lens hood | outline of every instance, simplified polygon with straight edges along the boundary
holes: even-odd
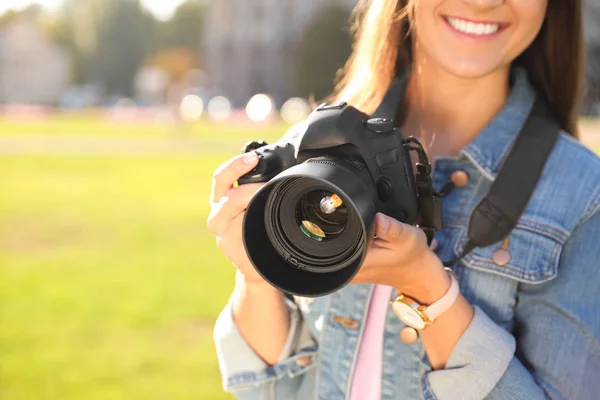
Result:
[[[246,251],[254,267],[265,280],[286,293],[307,297],[322,296],[340,289],[352,279],[362,264],[373,235],[373,223],[376,211],[376,188],[369,184],[368,171],[357,168],[355,164],[334,159],[322,158],[307,161],[287,169],[275,177],[259,190],[248,205],[243,222],[243,240]],[[303,216],[296,203],[305,195],[316,190],[335,194],[343,204],[348,217],[339,233],[329,240],[319,241],[304,232],[301,226]]]

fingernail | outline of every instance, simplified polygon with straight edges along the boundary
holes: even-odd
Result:
[[[252,164],[256,162],[257,156],[256,152],[252,151],[252,152],[247,153],[243,158],[244,163],[248,164]]]

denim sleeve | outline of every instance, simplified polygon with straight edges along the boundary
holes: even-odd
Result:
[[[231,302],[224,308],[217,320],[214,330],[214,337],[224,390],[233,394],[240,399],[261,399],[297,398],[298,393],[308,393],[310,389],[310,382],[303,382],[305,378],[309,379],[316,365],[317,347],[313,338],[297,307],[293,302],[286,300],[290,316],[290,331],[278,363],[272,366],[267,365],[251,348],[244,339],[238,329],[232,315]],[[309,356],[309,361],[305,362],[304,356]]]
[[[425,399],[506,399],[517,400],[554,399],[597,399],[600,391],[600,296],[598,291],[600,280],[600,212],[596,212],[573,232],[563,248],[557,277],[552,281],[537,285],[525,284],[520,285],[515,314],[515,322],[512,336],[497,325],[477,307],[473,320],[455,347],[444,370],[430,372],[424,379]]]

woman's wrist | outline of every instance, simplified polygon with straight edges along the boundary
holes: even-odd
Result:
[[[399,292],[413,299],[423,305],[430,305],[444,296],[451,286],[451,279],[442,262],[433,252],[427,252],[420,261],[413,269],[410,274],[403,274],[404,281],[393,286]]]
[[[466,299],[459,293],[456,301],[431,324],[421,331],[419,335],[422,341],[431,366],[435,370],[444,368],[456,344],[473,319],[474,311]],[[398,292],[412,298],[421,305],[429,306],[442,298],[450,290],[452,279],[439,258],[432,252],[427,252],[419,263],[412,269],[416,271],[404,284],[396,287]]]
[[[290,327],[290,315],[281,292],[265,282],[247,280],[239,271],[236,278],[236,286],[231,300],[232,314],[233,320],[243,338],[256,354],[268,365],[274,365],[278,362],[286,343]]]
[[[236,273],[235,291],[239,293],[243,293],[246,295],[258,295],[270,297],[275,296],[281,296],[281,292],[276,288],[270,284],[266,281],[261,279],[252,280],[247,278],[238,270]]]

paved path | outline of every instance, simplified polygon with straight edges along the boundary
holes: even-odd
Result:
[[[50,137],[38,136],[16,137],[0,137],[0,155],[137,155],[170,155],[219,154],[235,152],[239,152],[242,142],[238,139],[211,139],[189,138],[115,138],[89,137]]]
[[[169,138],[127,138],[95,137],[50,137],[36,136],[19,137],[13,136],[0,137],[0,156],[5,155],[69,155],[73,156],[84,155],[184,155],[232,154],[238,153],[243,142],[238,139],[210,139],[175,137]],[[582,135],[583,142],[595,149],[600,148],[600,129],[587,129]]]

